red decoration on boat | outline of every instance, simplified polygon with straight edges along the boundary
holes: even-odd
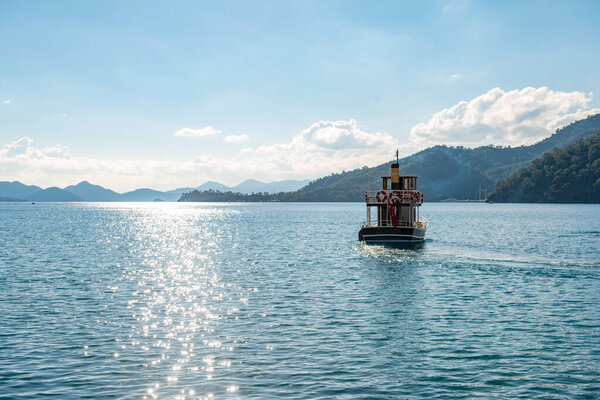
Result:
[[[391,218],[393,226],[396,227],[397,227],[397,216],[394,209],[391,199],[388,199],[388,212]]]

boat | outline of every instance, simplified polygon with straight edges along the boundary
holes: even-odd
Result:
[[[367,220],[363,222],[359,234],[359,240],[368,244],[415,245],[424,243],[427,226],[427,222],[420,219],[419,207],[423,204],[424,198],[422,193],[417,190],[417,176],[411,175],[400,176],[399,171],[398,151],[396,154],[396,160],[392,162],[390,176],[382,176],[382,186],[381,190],[372,191],[367,188],[365,199],[367,210]],[[376,210],[373,216],[372,210]]]

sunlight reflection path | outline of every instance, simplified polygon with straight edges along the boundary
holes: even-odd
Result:
[[[241,305],[247,305],[247,293],[235,284],[222,280],[219,255],[222,247],[232,242],[234,233],[225,221],[238,213],[235,209],[224,207],[197,207],[177,208],[150,207],[136,210],[122,209],[131,227],[134,238],[130,251],[139,262],[128,266],[122,278],[133,291],[127,307],[133,320],[128,338],[117,338],[122,344],[122,354],[128,352],[142,360],[143,375],[147,378],[145,398],[156,398],[164,394],[171,396],[177,393],[177,398],[195,398],[201,394],[209,398],[216,393],[235,393],[239,388],[236,382],[224,383],[222,379],[214,380],[216,375],[226,376],[233,362],[233,356],[238,340],[220,332],[220,325],[230,319],[237,319]]]

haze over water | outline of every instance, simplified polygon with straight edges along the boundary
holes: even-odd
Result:
[[[433,396],[459,398],[599,398],[600,387],[600,205],[424,204],[420,214],[430,221],[426,244],[416,251],[358,244],[357,232],[364,217],[364,204],[173,204],[126,203],[28,204],[0,204],[0,397],[115,398],[429,398]]]

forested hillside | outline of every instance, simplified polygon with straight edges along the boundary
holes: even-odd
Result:
[[[579,141],[565,148],[558,148],[533,161],[531,165],[522,169],[507,179],[498,182],[494,192],[490,196],[490,200],[497,202],[549,202],[600,203],[600,133],[591,137]]]

